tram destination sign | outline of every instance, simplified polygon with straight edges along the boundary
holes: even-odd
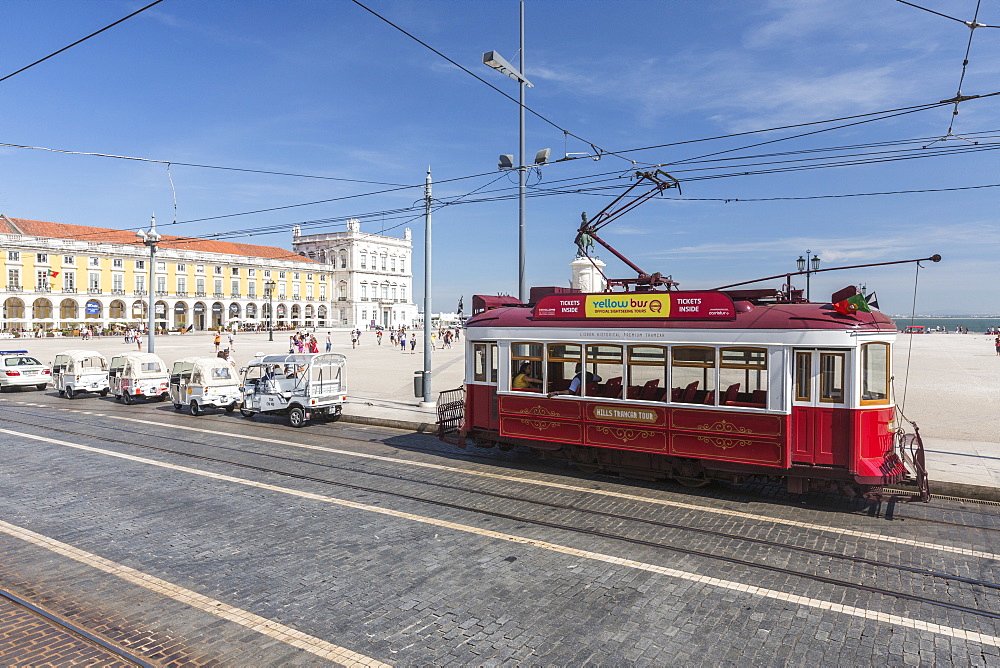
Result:
[[[558,294],[546,295],[536,304],[533,314],[536,319],[551,320],[621,319],[656,320],[735,320],[735,305],[728,295],[718,292],[660,292],[653,293]]]

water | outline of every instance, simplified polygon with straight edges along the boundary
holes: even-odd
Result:
[[[970,334],[975,333],[982,334],[989,328],[995,328],[1000,327],[1000,317],[980,317],[976,318],[964,317],[918,317],[911,320],[909,317],[893,317],[899,331],[903,331],[908,325],[922,325],[932,330],[942,326],[948,333],[955,333],[956,327],[968,328]]]

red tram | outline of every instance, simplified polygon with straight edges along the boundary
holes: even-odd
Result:
[[[466,323],[466,383],[440,402],[442,436],[484,447],[528,446],[546,455],[566,458],[584,470],[605,470],[648,479],[672,478],[694,487],[716,480],[783,479],[792,493],[822,488],[855,494],[909,479],[891,395],[891,349],[897,333],[893,321],[877,311],[843,314],[829,304],[811,303],[792,290],[647,291],[584,293],[558,288],[532,288],[529,305],[510,297],[474,296],[472,317]],[[918,436],[912,458],[922,501],[929,498]]]

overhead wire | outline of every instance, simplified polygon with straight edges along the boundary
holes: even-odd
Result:
[[[164,0],[155,0],[153,2],[106,26],[62,48],[15,71],[0,78],[0,83],[17,75],[85,41],[112,28],[162,2]]]

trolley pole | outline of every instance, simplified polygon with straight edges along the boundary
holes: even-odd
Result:
[[[431,211],[432,197],[432,180],[430,167],[428,167],[425,183],[425,256],[424,293],[423,306],[424,310],[423,331],[423,357],[424,365],[422,377],[423,385],[423,400],[418,405],[422,407],[436,407],[436,402],[431,399],[432,386],[431,377],[432,350],[431,345],[431,317],[432,299],[431,295],[432,273],[432,215]]]

